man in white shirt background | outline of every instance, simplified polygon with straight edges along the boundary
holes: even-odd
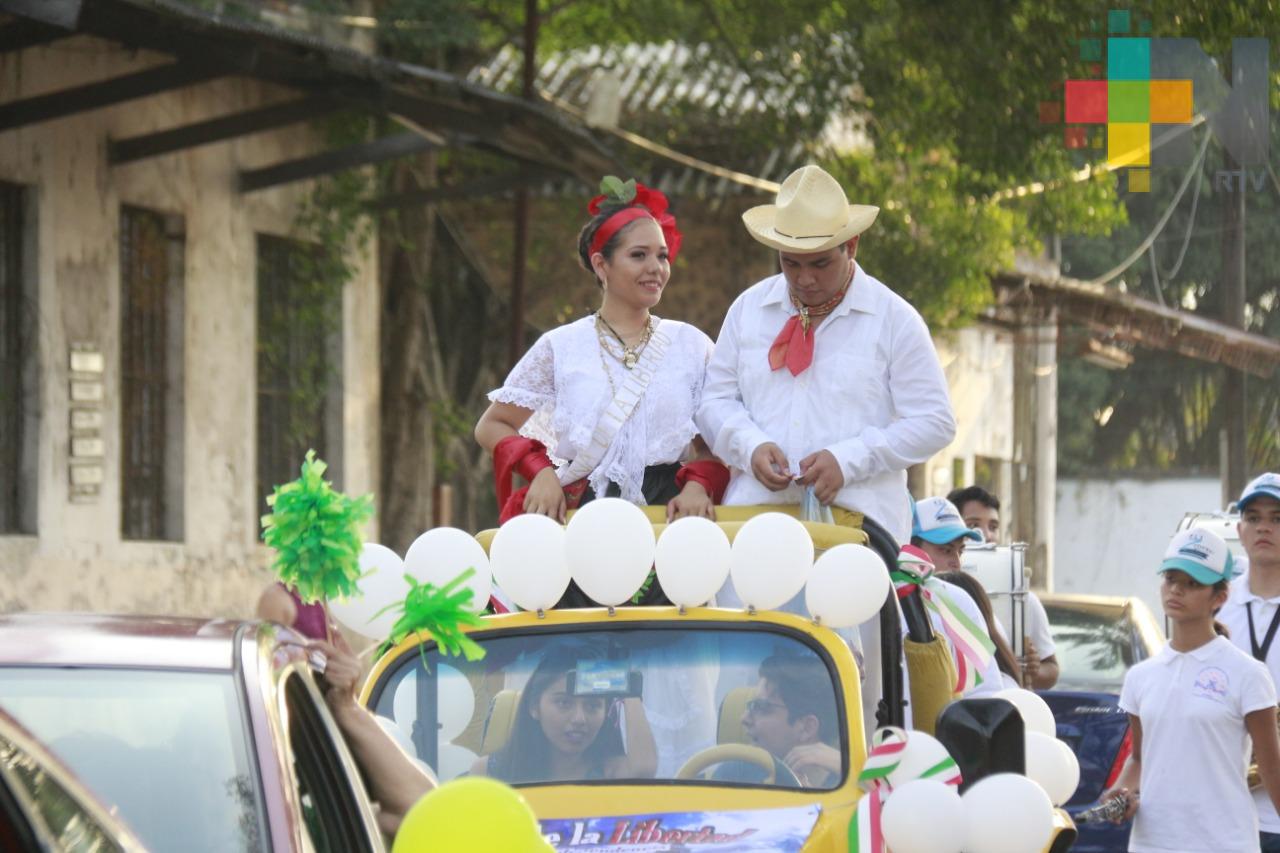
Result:
[[[696,422],[713,452],[731,468],[732,476],[724,504],[800,503],[803,488],[811,485],[819,502],[875,520],[900,543],[910,534],[910,511],[906,488],[906,469],[929,458],[952,441],[956,427],[946,382],[925,322],[911,305],[855,263],[861,233],[873,223],[879,208],[849,203],[837,181],[817,166],[804,166],[785,179],[774,204],[751,208],[742,217],[753,238],[778,252],[781,272],[748,288],[729,308],[709,366]]]
[[[1274,681],[1280,684],[1280,643],[1274,642],[1280,626],[1280,473],[1264,473],[1248,484],[1236,505],[1240,513],[1238,529],[1241,544],[1249,558],[1247,572],[1232,581],[1227,601],[1216,616],[1229,630],[1232,643],[1266,665]],[[1280,818],[1265,790],[1254,790],[1254,801],[1258,811],[1261,849],[1265,853],[1280,852]]]
[[[1048,690],[1055,686],[1061,672],[1056,656],[1056,648],[1044,606],[1034,592],[1028,591],[1025,600],[1025,623],[1024,652],[1020,660],[1024,682],[1029,689]],[[949,492],[948,498],[958,510],[966,526],[982,534],[987,542],[1001,545],[1000,504],[998,497],[979,486],[974,485]]]

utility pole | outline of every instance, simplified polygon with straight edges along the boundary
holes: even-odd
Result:
[[[1246,245],[1245,232],[1247,183],[1241,170],[1238,181],[1233,184],[1224,206],[1222,249],[1223,322],[1242,330],[1245,324],[1246,280]],[[1223,492],[1223,507],[1237,498],[1247,481],[1247,414],[1246,377],[1242,370],[1224,366],[1224,380],[1222,389],[1223,441],[1223,469],[1220,473]],[[1240,169],[1231,153],[1226,151],[1224,164],[1229,176]]]
[[[1050,306],[1030,306],[1021,316],[1014,337],[1014,422],[1013,479],[1010,497],[1010,532],[1012,540],[1028,543],[1027,564],[1032,570],[1031,582],[1034,587],[1052,590],[1054,525],[1056,507],[1057,354],[1058,326],[1056,311]]]
[[[509,351],[508,366],[513,367],[525,350],[524,331],[524,296],[529,237],[529,191],[523,187],[516,190],[514,213],[514,228],[512,273],[510,299],[511,324],[509,335]],[[522,97],[527,100],[534,100],[536,76],[536,45],[539,20],[536,0],[525,0],[524,44],[522,90]]]

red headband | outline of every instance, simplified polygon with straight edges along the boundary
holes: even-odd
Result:
[[[604,245],[623,227],[639,218],[648,217],[656,221],[662,230],[667,247],[669,260],[674,263],[682,242],[682,236],[676,225],[675,217],[667,212],[668,201],[665,195],[659,191],[637,183],[634,202],[630,206],[619,209],[608,217],[598,228],[591,241],[589,256],[601,251]],[[601,204],[612,199],[604,195],[594,197],[587,208],[592,215],[600,213]]]

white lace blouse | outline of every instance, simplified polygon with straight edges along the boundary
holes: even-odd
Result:
[[[543,334],[514,367],[502,387],[489,393],[490,401],[516,405],[534,411],[520,433],[543,442],[558,470],[562,471],[580,450],[589,446],[596,423],[614,396],[605,369],[620,388],[628,370],[615,358],[602,351],[593,314]],[[661,330],[672,343],[633,413],[618,430],[612,444],[588,479],[595,494],[604,495],[609,482],[618,484],[623,499],[643,504],[642,486],[646,466],[682,461],[697,430],[693,418],[700,401],[706,368],[714,343],[697,328],[675,320],[659,320]]]

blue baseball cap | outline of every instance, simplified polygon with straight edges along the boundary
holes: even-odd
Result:
[[[1229,548],[1221,537],[1209,530],[1201,528],[1193,528],[1177,533],[1170,542],[1158,571],[1182,570],[1202,584],[1211,585],[1221,581],[1230,581],[1235,574],[1234,561]]]
[[[1237,508],[1243,510],[1249,502],[1259,497],[1270,497],[1280,502],[1280,474],[1269,472],[1257,477],[1246,486],[1237,503]]]
[[[939,545],[947,544],[962,536],[980,542],[984,541],[982,534],[967,527],[955,505],[944,497],[930,497],[913,504],[912,536]]]

